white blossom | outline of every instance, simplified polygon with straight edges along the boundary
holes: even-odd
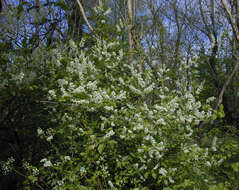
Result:
[[[85,92],[84,86],[80,86],[78,87],[72,91],[74,92],[72,93],[80,93]]]
[[[141,95],[143,93],[141,91],[137,89],[132,85],[129,86],[129,87],[132,91],[133,92],[136,94]]]
[[[110,130],[104,137],[104,138],[108,138],[114,135],[116,133],[112,130]]]
[[[113,111],[114,107],[113,109],[113,106],[104,106],[104,108],[108,111]]]
[[[65,156],[64,158],[65,160],[70,161],[71,160],[70,156]]]
[[[58,79],[58,82],[61,87],[63,87],[63,86],[68,84],[68,81],[64,79]]]
[[[83,166],[82,168],[81,166],[80,171],[82,174],[87,172],[86,171],[86,170]]]
[[[46,159],[46,158],[43,159],[39,162],[43,163],[44,168],[45,167],[49,167],[53,165],[52,164],[51,161]]]
[[[211,164],[208,160],[205,164],[206,166],[211,167]]]
[[[144,93],[146,93],[146,94],[151,92],[152,91],[154,87],[154,82],[153,84],[144,89]]]
[[[160,174],[164,176],[166,176],[168,172],[167,171],[166,169],[162,168],[160,168],[159,173]]]
[[[108,9],[104,12],[104,15],[108,15],[112,12],[110,8]]]
[[[48,136],[46,140],[49,142],[53,140],[53,136],[51,134],[49,137]]]
[[[212,102],[217,98],[213,97],[209,97],[206,101],[206,103],[208,103]]]
[[[216,145],[217,141],[217,137],[215,136],[213,139],[211,148],[212,148],[213,151],[217,151]]]
[[[37,131],[38,136],[40,136],[44,134],[44,131],[40,128],[38,128]]]
[[[114,185],[113,184],[109,179],[108,184],[111,188],[114,188]]]

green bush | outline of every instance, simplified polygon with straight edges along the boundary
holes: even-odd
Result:
[[[127,53],[119,39],[108,36],[104,33],[104,37],[91,37],[92,46],[86,45],[88,38],[83,38],[80,43],[70,41],[65,45],[58,44],[55,48],[46,50],[42,48],[36,49],[33,54],[26,57],[16,56],[12,63],[21,62],[21,64],[12,64],[8,72],[2,72],[0,77],[3,81],[0,87],[1,91],[9,88],[5,86],[13,85],[9,92],[21,103],[21,97],[27,97],[37,103],[37,112],[33,112],[34,118],[30,121],[31,131],[27,133],[31,136],[27,142],[32,145],[31,141],[36,140],[38,144],[34,148],[39,152],[37,160],[32,159],[33,148],[18,163],[16,168],[12,167],[15,159],[11,158],[1,163],[3,172],[7,173],[12,170],[25,177],[24,189],[76,190],[81,189],[161,189],[165,190],[176,189],[225,189],[238,187],[236,177],[238,173],[237,151],[238,143],[234,138],[223,138],[216,132],[208,133],[204,139],[198,139],[201,124],[223,115],[222,109],[216,114],[210,106],[211,97],[205,102],[199,102],[200,93],[203,87],[191,78],[190,85],[186,82],[185,75],[186,70],[182,65],[176,81],[171,80],[169,71],[165,65],[160,65],[154,70],[142,67],[142,60],[133,59],[134,55],[128,57]],[[0,103],[4,106],[10,96],[7,92]]]
[[[72,41],[62,49],[54,49],[51,53],[55,58],[53,68],[54,73],[51,77],[54,83],[48,93],[48,101],[57,103],[58,107],[51,113],[57,117],[60,125],[44,130],[38,128],[39,136],[49,142],[49,152],[47,156],[41,159],[41,167],[28,166],[29,172],[28,178],[25,182],[30,187],[36,185],[44,189],[158,189],[169,188],[176,189],[206,188],[208,184],[212,184],[209,175],[212,160],[208,155],[207,150],[199,147],[194,139],[194,129],[200,122],[209,120],[213,112],[209,105],[203,105],[195,98],[202,87],[188,89],[183,82],[183,77],[176,82],[178,88],[173,90],[167,85],[167,70],[163,65],[158,68],[157,80],[150,70],[140,71],[140,64],[125,61],[125,52],[120,48],[120,44],[116,40],[107,41],[103,39],[96,39],[95,45],[89,49],[84,50],[84,39],[78,45]]]

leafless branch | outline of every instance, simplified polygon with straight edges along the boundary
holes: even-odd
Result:
[[[233,29],[234,34],[235,33],[237,41],[239,41],[239,32],[237,27],[234,21],[233,22],[233,17],[225,1],[226,0],[221,0],[222,3],[227,15],[229,21]]]
[[[226,81],[223,86],[219,95],[218,101],[216,109],[218,110],[218,109],[220,105],[223,101],[223,96],[226,90],[226,89],[230,82],[233,77],[237,71],[239,66],[239,61],[237,58],[237,62],[232,72],[228,77]]]
[[[85,20],[86,23],[89,29],[93,32],[94,32],[94,30],[90,24],[87,18],[83,7],[80,1],[81,0],[76,0],[78,4],[82,15],[84,20]]]

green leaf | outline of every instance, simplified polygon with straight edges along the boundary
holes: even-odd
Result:
[[[222,104],[219,106],[218,117],[221,118],[225,117],[225,114],[223,110],[224,108],[224,106]]]
[[[162,189],[164,190],[173,190],[171,188],[167,187],[165,188]]]
[[[152,172],[152,176],[155,180],[157,177],[157,176],[155,172],[153,170]]]
[[[149,173],[147,171],[144,175],[145,178],[147,179],[149,175]]]
[[[100,144],[98,147],[98,150],[101,155],[103,151],[105,146],[104,144]]]
[[[239,163],[234,163],[233,165],[232,163],[232,168],[234,172],[238,172],[239,170]]]

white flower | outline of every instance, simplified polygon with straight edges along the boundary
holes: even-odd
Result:
[[[48,136],[46,140],[49,142],[53,139],[53,136],[51,134],[49,137]]]
[[[2,171],[3,171],[3,174],[6,175],[12,171],[13,169],[13,164],[15,161],[16,160],[12,157],[9,157],[7,161],[5,162],[0,162]]]
[[[103,99],[103,98],[100,92],[94,91],[93,94],[92,98],[93,102],[101,104],[99,103],[102,103]]]
[[[149,151],[149,157],[152,158],[155,156],[156,157],[160,158],[159,152],[157,150],[153,149]]]
[[[108,138],[114,135],[116,133],[112,130],[110,130],[104,137],[104,138]]]
[[[39,175],[39,170],[37,168],[33,168],[32,170],[32,174],[35,176]]]
[[[57,181],[57,183],[60,187],[61,186],[64,184],[64,181],[60,180],[62,181]]]
[[[85,92],[85,90],[83,86],[81,86],[77,87],[77,88],[73,90],[73,93],[80,93]]]
[[[218,161],[218,165],[221,165],[223,163],[224,159],[223,158]]]
[[[25,169],[29,169],[30,164],[28,162],[24,162],[23,165],[24,170]]]
[[[193,109],[192,104],[192,102],[188,102],[186,105],[186,109],[191,110]]]
[[[91,90],[96,90],[97,88],[97,81],[91,82],[93,81],[89,81],[87,85],[87,88]]]
[[[167,125],[166,124],[166,123],[163,118],[161,118],[157,120],[156,123],[157,124]]]
[[[112,182],[110,181],[108,181],[108,185],[112,188],[114,188],[114,186]]]
[[[56,97],[55,91],[53,90],[49,90],[49,92],[48,92],[50,96],[55,97]]]
[[[24,77],[25,74],[22,72],[19,74],[19,80],[21,81]]]
[[[130,85],[129,84],[129,88],[132,89],[130,90],[136,94],[141,95],[142,94],[140,90],[136,89],[134,86]]]
[[[113,106],[104,106],[105,109],[109,111],[113,110],[114,109]]]
[[[81,173],[86,173],[86,169],[83,167],[81,167],[80,170]]]
[[[124,84],[124,81],[120,76],[119,81],[121,84]]]
[[[166,99],[168,97],[164,95],[160,95],[158,96],[162,99]]]
[[[159,173],[160,174],[164,176],[168,175],[167,174],[167,172],[164,168],[160,168]]]
[[[209,97],[206,101],[206,103],[209,103],[215,100],[217,98],[213,97]]]
[[[154,170],[155,170],[159,167],[159,163],[158,165],[157,163],[153,169]]]
[[[174,183],[175,182],[170,176],[169,179],[170,183]]]
[[[198,94],[202,91],[203,87],[203,86],[202,82],[198,87],[196,91],[196,94]]]
[[[136,125],[133,129],[134,131],[139,130],[145,129],[143,128],[145,127],[141,124]]]
[[[217,141],[217,137],[215,136],[213,139],[211,148],[212,148],[213,151],[216,151],[217,150],[216,145]]]
[[[80,100],[79,101],[77,100],[73,100],[71,101],[77,104],[89,104],[89,101],[84,99]]]
[[[205,164],[206,166],[211,167],[211,164],[208,160]]]
[[[65,156],[64,158],[65,160],[70,161],[71,160],[70,156]]]
[[[159,111],[167,112],[168,110],[164,107],[157,105],[154,106],[156,110],[157,109]]]
[[[120,135],[120,138],[123,139],[126,137],[124,135]]]
[[[126,99],[126,92],[121,90],[119,95],[117,97],[118,100],[121,100]]]
[[[184,153],[188,153],[190,151],[188,149],[184,149]]]
[[[122,59],[123,58],[123,54],[124,54],[122,49],[120,49],[119,52],[119,58]]]
[[[144,89],[144,93],[146,93],[146,94],[151,92],[154,88],[154,82],[153,84]]]
[[[40,162],[43,163],[41,162],[46,162],[48,160],[45,158],[43,159],[41,159]]]
[[[104,12],[104,15],[107,15],[111,13],[111,9],[109,8],[108,10]]]
[[[40,128],[38,128],[37,131],[38,136],[40,136],[44,134],[44,131]]]
[[[45,161],[43,165],[44,167],[48,167],[52,166],[52,165],[51,161],[47,160],[48,161]]]
[[[64,79],[58,79],[58,82],[61,87],[64,85],[67,85],[68,83],[69,82]]]

